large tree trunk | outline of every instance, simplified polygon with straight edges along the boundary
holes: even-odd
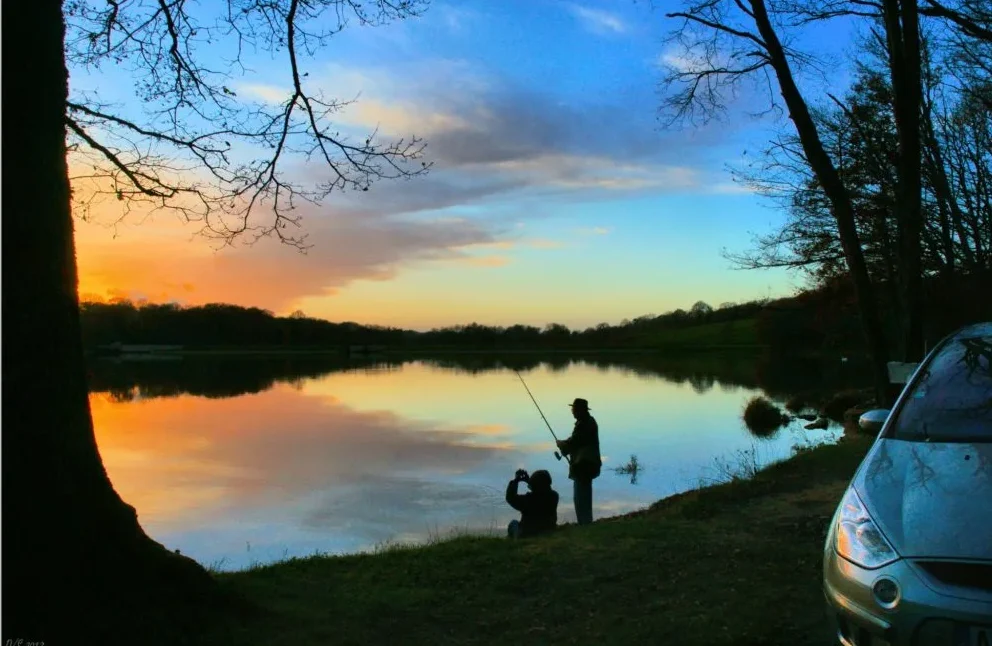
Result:
[[[80,332],[76,266],[67,169],[64,120],[68,78],[63,55],[64,24],[59,0],[35,0],[5,4],[4,23],[31,35],[29,64],[18,40],[5,38],[3,57],[20,64],[5,65],[3,77],[4,110],[3,277],[3,549],[3,637],[50,643],[147,642],[137,627],[164,622],[179,625],[190,614],[177,612],[176,600],[202,606],[215,595],[212,576],[192,560],[172,553],[145,535],[133,509],[118,497],[102,465],[91,421]]]
[[[878,306],[857,231],[852,200],[832,161],[824,148],[815,123],[804,99],[796,84],[782,45],[769,18],[764,0],[750,0],[753,16],[779,83],[782,95],[794,124],[806,157],[832,206],[847,266],[853,281],[858,302],[863,332],[871,355],[876,396],[881,404],[893,399],[887,369],[888,352]]]
[[[921,52],[916,0],[883,0],[889,61],[894,97],[894,113],[899,142],[898,182],[896,200],[896,211],[899,221],[901,297],[903,330],[903,361],[921,361],[924,352],[922,261],[922,243],[923,221],[921,203],[921,159],[920,113],[922,104]]]

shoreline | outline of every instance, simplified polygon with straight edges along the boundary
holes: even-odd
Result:
[[[790,457],[768,465],[753,476],[673,494],[637,511],[598,520],[589,526],[563,525],[550,536],[520,541],[484,536],[439,537],[423,545],[389,545],[370,553],[299,557],[238,571],[213,573],[223,588],[259,606],[260,617],[247,623],[220,620],[196,643],[244,644],[288,640],[298,644],[343,643],[393,643],[398,634],[411,644],[520,642],[525,643],[655,642],[664,635],[684,635],[684,644],[781,643],[828,644],[830,636],[823,611],[819,574],[826,524],[873,437],[847,434],[837,442],[800,450]],[[781,610],[769,620],[767,607]]]

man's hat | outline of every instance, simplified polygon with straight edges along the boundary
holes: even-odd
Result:
[[[588,404],[587,400],[583,398],[576,398],[570,406],[574,408],[577,408],[586,410],[590,410]]]

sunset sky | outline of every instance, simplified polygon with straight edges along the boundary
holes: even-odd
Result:
[[[728,169],[762,147],[775,123],[747,118],[743,104],[729,119],[702,127],[664,130],[657,117],[662,63],[675,55],[662,39],[674,23],[663,15],[677,6],[669,2],[525,0],[498,2],[434,2],[423,17],[376,28],[349,27],[308,63],[311,83],[341,98],[361,97],[339,115],[342,126],[366,132],[377,126],[383,141],[415,134],[425,138],[434,168],[427,177],[376,185],[368,194],[334,196],[322,208],[302,207],[311,248],[306,256],[267,238],[253,246],[217,251],[171,214],[131,218],[112,228],[116,213],[100,213],[76,224],[81,296],[92,299],[119,296],[185,303],[226,302],[266,308],[283,315],[300,308],[311,316],[420,329],[471,322],[502,325],[560,323],[577,328],[690,306],[699,298],[714,304],[790,293],[801,281],[783,271],[735,271],[721,255],[721,249],[746,250],[753,232],[766,232],[784,217],[768,203],[734,185]],[[230,80],[241,97],[265,102],[286,97],[286,62],[261,58],[252,73]],[[127,99],[134,80],[112,71],[89,77],[74,70],[73,87],[96,88],[109,99]],[[836,27],[830,38],[821,40],[841,53],[851,40]],[[847,77],[838,71],[830,81],[842,88]]]

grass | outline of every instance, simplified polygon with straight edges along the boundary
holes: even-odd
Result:
[[[715,485],[745,481],[753,479],[760,471],[757,455],[757,447],[753,445],[746,449],[738,449],[731,458],[720,457],[714,458],[714,465],[715,477],[705,477],[699,480],[699,488]]]
[[[393,547],[372,555],[300,558],[243,572],[216,574],[222,586],[259,606],[255,619],[216,624],[197,643],[250,644],[494,644],[675,643],[689,645],[752,644],[832,645],[820,583],[821,558],[826,525],[849,479],[870,444],[870,439],[853,437],[838,444],[797,450],[795,457],[744,478],[665,499],[643,510],[581,528],[568,524],[549,537],[520,541],[467,535],[417,548]]]

